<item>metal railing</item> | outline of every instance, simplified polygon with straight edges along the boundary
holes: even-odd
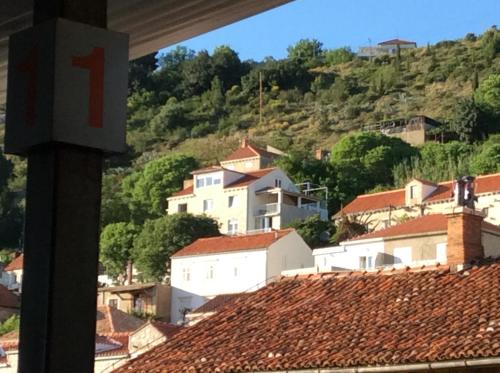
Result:
[[[271,203],[262,205],[256,207],[255,215],[257,216],[261,216],[266,215],[279,213],[280,211],[280,204],[276,203]]]

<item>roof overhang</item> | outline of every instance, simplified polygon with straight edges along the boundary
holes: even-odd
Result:
[[[130,49],[129,58],[134,59],[168,46],[265,11],[286,3],[292,0],[157,0],[153,1],[143,0],[108,0],[108,29],[130,34]],[[9,35],[32,26],[33,0],[0,1],[0,103],[4,103],[7,73],[8,39]]]

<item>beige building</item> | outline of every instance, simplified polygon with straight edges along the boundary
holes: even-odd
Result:
[[[269,167],[272,161],[278,155],[267,151],[259,149],[243,141],[241,147],[234,152],[217,166],[207,167],[193,172],[193,179],[185,181],[183,190],[178,192],[168,199],[168,214],[187,212],[194,214],[205,214],[214,218],[220,223],[220,229],[222,233],[229,234],[245,233],[250,231],[268,229],[280,229],[285,227],[293,221],[317,214],[323,219],[327,220],[327,210],[323,200],[306,191],[300,190],[281,169]]]
[[[146,284],[136,284],[112,287],[98,288],[98,298],[97,302],[98,306],[110,306],[127,313],[136,312],[142,314],[153,315],[162,320],[170,320],[170,286],[166,284],[154,283],[148,283]]]
[[[417,179],[413,179],[406,185],[404,189],[400,189],[377,193],[365,194],[357,197],[334,216],[337,221],[346,216],[368,226],[369,230],[380,230],[396,224],[410,218],[431,214],[445,213],[454,206],[453,193],[453,186],[454,182],[450,181],[435,183]],[[500,225],[500,173],[478,176],[475,181],[475,195],[477,196],[476,209],[482,210],[485,214],[485,221],[497,226]]]

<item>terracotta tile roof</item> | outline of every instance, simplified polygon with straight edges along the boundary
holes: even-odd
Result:
[[[231,161],[249,158],[253,158],[259,156],[269,158],[276,158],[277,155],[251,145],[247,145],[244,147],[240,147],[237,149],[222,161],[223,162]]]
[[[264,249],[268,247],[273,243],[290,233],[294,229],[285,229],[263,233],[229,236],[222,236],[203,238],[197,240],[176,252],[172,257],[178,257],[192,255],[202,255],[238,251],[257,249]]]
[[[276,169],[277,168],[265,168],[267,169],[262,169],[257,171],[249,172],[244,174],[245,176],[234,182],[225,186],[225,189],[241,187],[249,185],[256,181],[265,176]]]
[[[170,340],[119,368],[115,373],[201,372],[208,373],[214,372],[287,371],[316,368],[345,368],[433,362],[495,357],[500,357],[500,287],[492,284],[500,284],[500,261],[473,267],[466,271],[452,273],[446,266],[432,270],[402,271],[355,274],[327,274],[296,277],[275,282],[236,301],[216,314],[191,327],[185,328]]]
[[[5,272],[23,269],[23,253],[12,260],[4,269]]]
[[[355,241],[364,239],[385,238],[409,235],[415,235],[436,232],[440,232],[447,233],[447,218],[445,214],[431,214],[415,218],[387,228],[367,233],[353,238],[347,241]],[[483,221],[482,224],[482,229],[487,229],[496,232],[500,235],[500,228],[490,223]]]
[[[125,292],[129,292],[145,290],[152,288],[156,286],[156,283],[136,283],[138,284],[133,284],[120,286],[106,287],[99,288],[98,291],[103,292],[110,292],[114,293]]]
[[[96,318],[96,333],[100,335],[106,335],[110,333],[118,333],[127,332],[129,333],[137,329],[146,322],[117,309],[109,306],[98,306]]]
[[[225,186],[225,189],[232,188],[247,186],[258,180],[269,173],[275,170],[277,168],[267,168],[256,171],[245,173],[241,173],[242,177],[234,182]],[[172,195],[174,197],[189,195],[194,194],[194,186],[190,186],[184,189],[177,192]]]
[[[10,291],[4,286],[0,284],[0,307],[13,308],[19,308],[19,297],[14,294]]]
[[[378,43],[378,45],[393,45],[397,44],[402,45],[409,45],[416,44],[416,43],[412,41],[408,41],[399,39],[392,39],[390,40]]]
[[[234,302],[238,298],[244,296],[249,293],[233,293],[231,294],[221,294],[216,296],[201,306],[191,312],[192,314],[212,312],[216,312],[228,305]]]
[[[342,209],[340,213],[349,214],[357,213],[388,208],[390,206],[396,207],[405,205],[405,189],[397,189],[397,190],[361,195],[356,198]],[[495,174],[477,176],[475,183],[476,194],[481,194],[500,191],[500,173]],[[445,181],[437,184],[438,188],[426,198],[423,202],[434,202],[452,198],[452,193],[453,181]],[[425,183],[432,185],[429,181]]]
[[[221,166],[209,166],[207,167],[206,167],[192,171],[191,174],[199,174],[212,172],[224,170],[223,169]]]

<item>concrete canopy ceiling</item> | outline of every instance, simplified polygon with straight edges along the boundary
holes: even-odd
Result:
[[[108,29],[130,34],[130,60],[139,57],[176,43],[257,14],[286,3],[292,0],[108,0]],[[7,74],[8,38],[10,34],[31,26],[33,0],[1,0],[0,5],[0,103],[4,103]]]

